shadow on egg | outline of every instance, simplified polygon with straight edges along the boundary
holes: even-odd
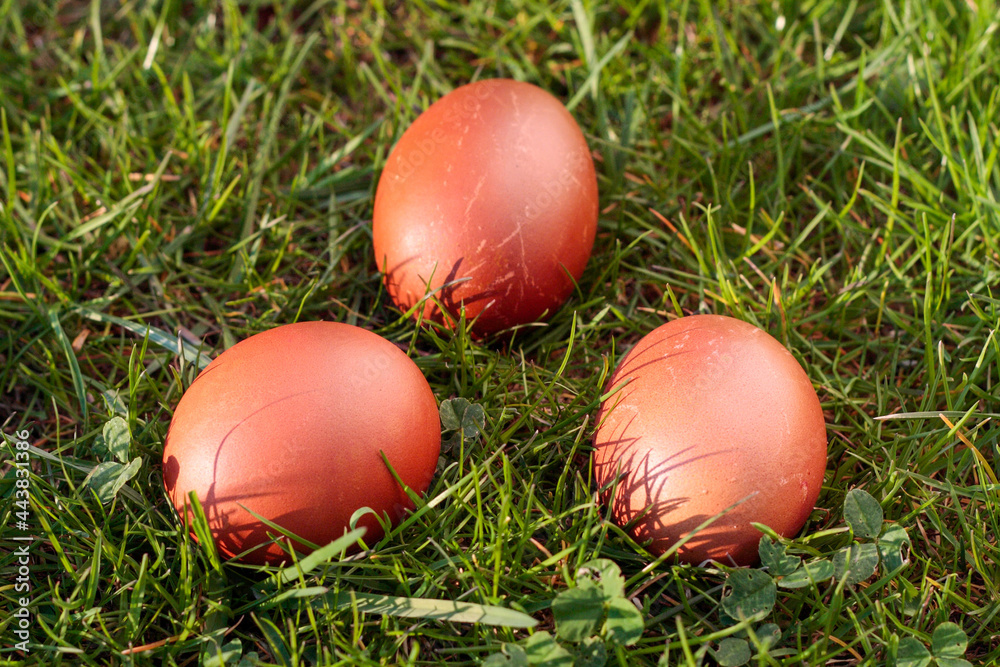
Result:
[[[443,279],[439,278],[436,267],[427,277],[417,273],[418,280],[414,281],[411,271],[419,271],[419,267],[408,266],[421,261],[419,256],[411,256],[396,264],[385,272],[385,284],[392,299],[405,312],[422,299],[426,299],[422,307],[424,317],[431,321],[453,328],[461,315],[463,307],[473,335],[478,337],[487,333],[501,331],[522,322],[534,321],[545,315],[546,311],[529,308],[514,309],[508,306],[508,311],[517,310],[514,317],[493,307],[516,287],[524,293],[527,281],[514,270],[511,278],[494,282],[484,287],[483,281],[462,272],[466,257],[461,257],[453,263]],[[422,291],[418,294],[413,291],[413,282],[419,282]],[[571,285],[567,279],[566,297],[571,291]]]
[[[662,553],[715,515],[701,513],[685,513],[684,509],[692,500],[690,496],[677,495],[671,492],[671,476],[685,476],[700,462],[716,457],[724,457],[730,452],[726,450],[714,450],[699,454],[694,446],[683,448],[664,458],[654,457],[651,448],[642,446],[642,438],[617,436],[602,442],[604,463],[597,466],[595,473],[599,479],[608,480],[617,475],[617,483],[604,492],[604,502],[609,503],[616,521],[630,532],[638,544],[648,544],[648,548],[655,553]],[[689,559],[702,560],[736,550],[739,545],[739,540],[726,538],[726,516],[723,515],[686,541],[678,552]],[[628,432],[636,418],[634,416],[617,429],[622,434]]]
[[[776,339],[753,325],[724,316],[696,315],[670,321],[641,339],[620,363],[606,386],[621,388],[602,403],[594,438],[595,479],[604,487],[618,469],[622,471],[615,497],[606,499],[618,524],[628,527],[638,542],[651,541],[650,552],[662,553],[704,523],[711,522],[678,549],[677,558],[693,564],[712,559],[750,566],[758,557],[757,548],[761,534],[752,524],[762,523],[788,538],[800,530],[813,508],[823,478],[826,456],[825,422],[816,391],[800,364]]]
[[[234,513],[244,514],[249,498],[244,495],[237,497],[216,497],[212,488],[202,503],[217,548],[223,558],[230,559],[247,552],[239,559],[243,562],[256,565],[280,565],[291,560],[288,549],[293,548],[301,554],[308,554],[313,548],[298,540],[291,539],[259,520],[232,520]],[[268,519],[289,533],[301,537],[303,533],[312,530],[313,512],[307,508],[284,513]],[[383,528],[373,515],[367,514],[358,520],[356,526],[366,528],[365,538],[368,544],[376,543],[384,534]],[[185,521],[189,523],[193,520],[189,506],[185,505],[187,516]],[[332,532],[325,542],[329,542],[341,536]],[[398,520],[404,512],[401,508],[391,520]],[[231,507],[230,511],[220,511],[219,507]],[[348,548],[348,552],[357,550],[357,546]],[[197,541],[197,536],[192,530],[191,537]],[[346,534],[348,529],[344,528],[342,534]]]
[[[436,468],[440,446],[440,425],[436,401],[419,368],[394,344],[371,332],[350,325],[326,322],[302,322],[278,327],[241,341],[215,359],[186,391],[176,409],[163,447],[164,485],[176,509],[190,523],[189,493],[196,493],[219,551],[230,557],[271,539],[267,534],[275,532],[254,513],[313,544],[323,545],[342,536],[356,510],[364,506],[395,523],[413,503],[387,465],[386,460],[404,484],[418,494],[426,491]],[[277,564],[289,558],[277,544],[269,544],[245,558],[246,562]],[[375,515],[363,515],[357,525],[367,527],[366,542],[373,545],[384,533]]]
[[[391,298],[403,312],[409,310],[424,294],[422,281],[431,283],[429,292],[454,279],[469,278],[467,282],[446,289],[438,296],[443,308],[456,317],[464,302],[469,322],[479,316],[471,331],[476,338],[535,321],[559,308],[572,292],[572,283],[581,278],[593,245],[599,210],[596,172],[585,136],[561,101],[535,85],[499,79],[477,81],[453,90],[426,109],[403,134],[388,155],[376,189],[372,218],[372,238],[376,261],[385,278]],[[429,305],[421,313],[440,323],[445,315]],[[432,271],[433,267],[449,268],[442,275]]]
[[[165,486],[169,493],[172,493],[177,481],[179,473],[179,462],[175,456],[169,456],[163,466],[163,475]]]
[[[230,524],[228,515],[216,513],[211,520],[213,526],[217,526],[213,533],[218,548],[226,558],[232,558],[247,551],[240,561],[260,565],[277,565],[291,561],[288,551],[289,545],[301,554],[308,554],[312,548],[297,540],[291,539],[260,521],[240,521],[237,525]],[[300,537],[311,529],[314,512],[307,509],[301,509],[284,513],[270,520],[289,533]],[[357,526],[366,528],[365,539],[368,544],[373,544],[383,537],[384,530],[374,516],[368,514],[357,521]],[[330,542],[341,536],[331,531],[325,542]],[[218,503],[227,503],[226,499],[218,499]],[[358,547],[354,546],[346,551],[356,551]],[[347,533],[349,529],[343,528],[341,535]]]
[[[298,466],[288,467],[287,460],[297,458],[311,458],[313,467],[318,470],[327,470],[332,475],[337,462],[332,455],[322,460],[311,454],[305,440],[290,433],[279,456],[258,466],[259,475],[248,475],[235,484],[228,471],[219,469],[219,462],[239,430],[245,427],[253,431],[256,418],[266,422],[270,420],[264,413],[274,409],[281,410],[282,404],[325,390],[309,389],[281,397],[248,414],[229,430],[218,445],[213,464],[212,481],[203,502],[208,520],[218,544],[229,558],[255,545],[267,543],[250,553],[244,560],[258,564],[274,564],[289,557],[279,545],[270,542],[275,538],[293,545],[296,550],[307,553],[312,550],[301,542],[289,539],[255,518],[248,510],[264,516],[293,535],[310,537],[321,544],[339,538],[333,524],[348,525],[352,513],[365,505],[387,517],[390,523],[398,521],[411,506],[409,499],[382,460],[378,458],[377,469],[366,470],[363,475],[369,480],[380,480],[379,493],[370,497],[358,496],[354,505],[345,507],[342,502],[332,516],[326,509],[327,519],[336,518],[329,525],[317,528],[317,516],[320,512],[314,506],[285,512],[274,508],[283,508],[294,504],[295,489],[301,492]],[[375,516],[366,513],[355,525],[367,528],[366,537],[369,543],[380,540],[385,532]],[[314,495],[321,498],[324,492],[332,505],[334,499],[327,489],[315,489]],[[218,495],[217,490],[220,480],[227,485],[227,495]],[[386,497],[390,488],[395,489],[393,500]]]
[[[287,505],[287,494],[273,490],[278,486],[255,484],[255,479],[247,479],[246,487],[225,495],[217,495],[218,486],[213,473],[213,481],[200,501],[217,547],[224,557],[231,558],[245,551],[252,550],[240,560],[259,565],[277,565],[290,559],[286,549],[289,544],[301,553],[308,553],[313,549],[300,541],[291,539],[254,517],[248,510],[267,516],[269,520],[290,534],[302,537],[309,535],[312,542],[327,543],[347,532],[347,527],[338,535],[332,522],[323,534],[317,534],[316,521],[317,509],[308,507],[279,513],[268,513],[267,507],[272,504],[278,506]],[[398,491],[397,502],[389,509],[383,508],[379,513],[389,524],[399,521],[410,507],[404,488],[396,484]],[[358,519],[356,526],[366,528],[365,541],[371,545],[383,537],[385,531],[375,515],[367,513]],[[185,502],[186,520],[189,524],[193,519],[189,505]],[[358,550],[353,545],[347,552]],[[347,525],[349,518],[341,523]]]

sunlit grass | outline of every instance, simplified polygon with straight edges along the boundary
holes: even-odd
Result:
[[[695,664],[730,626],[721,613],[725,571],[664,563],[649,568],[651,556],[606,519],[588,463],[596,409],[610,370],[640,337],[668,318],[698,312],[729,314],[761,326],[789,347],[806,369],[822,400],[830,441],[827,474],[815,513],[790,549],[799,556],[829,554],[848,543],[841,511],[847,491],[860,487],[879,500],[887,522],[905,528],[912,542],[906,569],[856,585],[781,589],[769,618],[784,634],[763,665],[888,664],[903,637],[930,645],[933,629],[951,619],[971,638],[965,659],[982,665],[1000,662],[1000,506],[997,386],[1000,261],[1000,51],[994,2],[842,2],[486,3],[419,3],[390,8],[364,3],[67,3],[0,2],[0,376],[5,434],[27,429],[34,447],[31,504],[32,649],[26,664],[209,664],[216,649],[228,664],[472,664],[540,631],[554,632],[551,601],[574,583],[577,568],[596,557],[617,562],[647,623],[641,641],[608,653],[611,664]],[[181,528],[163,489],[159,460],[172,409],[198,370],[198,350],[211,356],[252,334],[293,320],[339,320],[371,329],[406,347],[441,400],[460,397],[484,406],[485,432],[445,451],[435,480],[416,512],[365,556],[336,560],[280,585],[503,606],[539,620],[534,630],[361,613],[331,604],[257,605],[263,572],[242,565],[220,565]],[[569,103],[596,156],[602,209],[594,255],[573,299],[545,325],[481,343],[404,319],[385,296],[372,254],[370,222],[374,186],[390,147],[423,108],[456,85],[496,75],[532,81]],[[127,419],[140,471],[107,506],[82,485],[104,425],[115,414]],[[15,472],[3,451],[0,658],[18,663],[13,628],[16,519]]]

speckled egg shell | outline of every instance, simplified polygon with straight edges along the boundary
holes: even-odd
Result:
[[[535,85],[505,79],[492,79],[461,86],[432,104],[408,128],[390,154],[378,183],[373,212],[374,254],[391,298],[401,310],[408,310],[433,291],[448,317],[429,299],[414,313],[437,321],[452,322],[464,305],[468,322],[477,319],[472,331],[480,336],[550,316],[569,296],[588,262],[595,236],[598,213],[597,178],[586,140],[572,116],[558,99]]]
[[[760,534],[750,522],[763,523],[784,536],[793,536],[802,528],[817,499],[826,467],[827,445],[824,419],[818,397],[801,365],[777,340],[753,325],[725,316],[697,315],[670,321],[646,335],[625,357],[608,383],[608,389],[628,382],[601,406],[594,442],[595,479],[601,487],[620,477],[609,499],[616,522],[624,526],[634,522],[631,532],[639,543],[651,540],[650,551],[661,554],[705,521],[735,504],[733,509],[694,536],[677,551],[680,560],[696,564],[709,559],[746,565],[757,561]]]

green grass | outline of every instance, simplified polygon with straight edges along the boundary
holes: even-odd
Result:
[[[956,621],[971,639],[965,658],[978,665],[1000,664],[1000,448],[998,433],[1000,230],[1000,24],[994,0],[635,1],[609,8],[593,3],[407,3],[406,7],[355,2],[273,3],[91,2],[40,3],[0,0],[0,410],[7,436],[26,429],[34,446],[31,486],[31,651],[23,664],[196,665],[209,641],[232,648],[227,664],[357,664],[472,664],[534,633],[553,632],[552,600],[572,586],[577,567],[598,556],[617,562],[647,627],[634,646],[609,645],[609,664],[712,664],[705,650],[736,631],[721,606],[727,579],[724,569],[657,563],[605,517],[589,467],[590,438],[604,380],[631,344],[666,319],[695,311],[727,314],[758,324],[787,345],[807,370],[822,399],[830,441],[827,473],[816,511],[790,553],[826,557],[852,542],[840,512],[848,490],[865,489],[912,541],[908,567],[849,586],[833,581],[779,592],[768,618],[783,634],[761,665],[892,665],[900,641],[913,637],[927,646],[941,622]],[[407,346],[440,400],[462,396],[486,409],[484,436],[447,451],[424,505],[365,557],[329,560],[306,576],[272,586],[470,602],[524,610],[540,622],[533,630],[371,614],[305,597],[269,607],[256,597],[267,577],[252,567],[218,563],[180,528],[163,488],[159,459],[173,408],[197,370],[195,349],[213,355],[256,331],[313,318],[355,323]],[[573,299],[546,324],[484,343],[414,325],[389,303],[372,259],[370,220],[374,188],[388,150],[421,109],[457,85],[497,75],[532,81],[568,102],[596,154],[602,211],[593,257]],[[1,454],[0,659],[22,664],[14,646],[16,481],[12,445]],[[82,481],[99,460],[103,426],[116,413],[126,418],[139,471],[112,501],[103,505]]]

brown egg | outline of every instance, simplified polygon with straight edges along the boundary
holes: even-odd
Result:
[[[342,323],[304,322],[282,326],[250,337],[222,353],[201,372],[181,398],[170,425],[163,456],[165,485],[173,503],[183,517],[189,492],[195,491],[204,508],[219,551],[228,558],[269,542],[274,531],[252,515],[248,509],[315,544],[323,545],[343,535],[355,511],[365,506],[396,521],[413,505],[380,457],[382,453],[405,484],[419,494],[426,490],[436,469],[440,446],[440,426],[435,398],[419,368],[394,344],[369,331]],[[278,544],[271,543],[242,558],[248,562],[278,564],[289,556]],[[373,544],[384,533],[375,517],[368,513],[357,524],[367,528],[366,543]]]
[[[532,84],[495,78],[465,85],[442,97],[415,120],[389,155],[377,187],[373,217],[374,251],[389,294],[398,307],[407,311],[432,291],[453,320],[464,306],[468,322],[478,317],[472,332],[480,336],[549,316],[569,297],[589,258],[596,231],[598,200],[596,176],[588,146],[576,122],[558,99]],[[415,313],[439,321],[449,320],[429,298]]]
[[[671,321],[648,334],[626,355],[608,383],[608,390],[627,381],[624,388],[608,398],[601,407],[594,442],[595,478],[600,487],[611,483],[620,472],[615,493],[610,499],[614,518],[621,526],[636,521],[631,533],[640,544],[651,539],[650,551],[661,554],[705,521],[735,504],[741,504],[695,535],[678,550],[678,557],[684,562],[699,563],[709,559],[746,565],[757,561],[760,533],[750,522],[761,522],[784,536],[793,536],[802,528],[818,496],[826,467],[827,445],[824,418],[816,392],[802,367],[777,340],[753,325],[725,316],[697,315]]]

